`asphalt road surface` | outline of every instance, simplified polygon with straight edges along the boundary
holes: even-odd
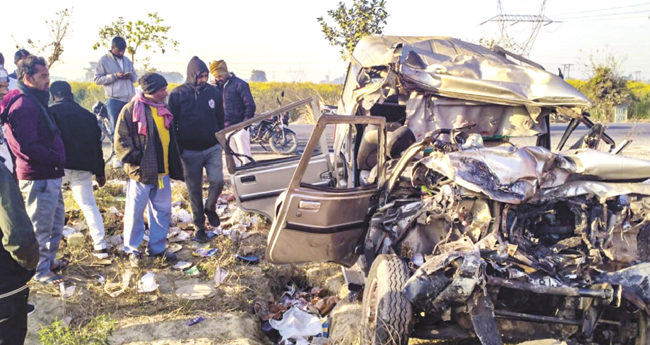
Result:
[[[643,157],[650,153],[650,123],[612,123],[607,125],[605,132],[617,142],[627,139],[633,140],[632,144],[623,152],[627,155]],[[297,133],[299,144],[297,151],[302,152],[307,143],[313,129],[313,125],[291,125],[288,127]],[[555,148],[566,128],[568,123],[551,124],[551,139],[552,147]],[[580,125],[574,132],[565,146],[565,149],[576,141],[587,131],[585,125]],[[514,142],[525,145],[534,145],[534,139],[515,139]],[[326,128],[326,136],[330,145],[333,140],[333,128]],[[262,147],[254,144],[252,148],[253,153],[258,154],[262,154],[266,153]],[[271,153],[268,147],[268,153]],[[646,156],[650,159],[650,155]]]

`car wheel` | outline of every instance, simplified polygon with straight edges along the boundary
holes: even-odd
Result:
[[[401,291],[408,278],[408,269],[406,263],[396,255],[380,255],[374,260],[365,285],[362,312],[362,322],[363,344],[372,345],[406,345],[410,334],[413,314],[411,304]]]

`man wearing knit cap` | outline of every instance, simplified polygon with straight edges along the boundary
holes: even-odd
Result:
[[[174,126],[177,133],[179,146],[182,150],[181,158],[183,165],[184,176],[188,191],[195,229],[195,237],[198,242],[208,242],[205,223],[207,215],[209,225],[215,227],[220,227],[219,217],[216,212],[216,204],[223,188],[222,161],[222,149],[214,134],[224,128],[224,118],[221,92],[211,85],[207,84],[209,75],[207,65],[195,55],[188,64],[186,82],[173,90],[169,97],[169,105],[174,118]],[[209,184],[206,202],[203,205],[203,171],[205,167]]]
[[[226,63],[223,59],[218,61],[213,61],[210,65],[210,72],[214,76],[217,88],[221,90],[223,101],[224,114],[226,127],[234,125],[254,117],[256,106],[251,93],[248,83],[237,77],[233,73],[229,73]],[[238,154],[251,157],[249,132],[245,129],[242,129],[233,134],[230,143],[231,150]],[[235,157],[235,164],[238,166],[248,163],[249,160],[244,157]]]
[[[173,122],[173,115],[166,107],[164,102],[167,95],[167,82],[161,75],[154,73],[147,73],[138,81],[144,92],[136,94],[133,98],[122,110],[118,118],[114,143],[116,155],[124,164],[124,169],[129,177],[127,189],[124,219],[124,244],[132,266],[138,266],[142,257],[138,249],[143,239],[145,232],[143,213],[147,208],[149,224],[149,238],[147,251],[149,256],[162,258],[167,263],[175,261],[176,255],[165,250],[166,239],[171,215],[171,193],[170,178],[183,181],[183,175]]]
[[[103,187],[106,181],[100,129],[97,124],[97,120],[95,115],[79,105],[74,100],[70,84],[64,81],[57,81],[52,83],[49,90],[54,104],[49,107],[49,111],[60,130],[66,153],[65,175],[63,179],[63,184],[68,186],[72,191],[73,197],[83,213],[88,225],[90,235],[93,241],[94,248],[93,255],[99,259],[108,259],[107,245],[105,241],[104,224],[93,194],[92,176],[94,175],[100,187]]]

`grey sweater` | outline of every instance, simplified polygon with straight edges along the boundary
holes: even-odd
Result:
[[[129,102],[135,94],[133,83],[137,81],[137,77],[132,63],[125,55],[123,58],[123,70],[120,66],[117,60],[110,51],[106,55],[102,56],[95,69],[94,82],[99,85],[103,85],[107,97],[119,100],[125,102]],[[118,79],[116,75],[117,72],[132,72],[130,79]]]

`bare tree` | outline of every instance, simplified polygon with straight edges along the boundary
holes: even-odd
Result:
[[[47,67],[50,68],[57,62],[62,62],[61,57],[64,52],[63,40],[73,32],[71,26],[74,7],[73,6],[70,10],[66,9],[55,13],[55,18],[51,20],[45,20],[49,35],[49,39],[46,41],[27,39],[27,45],[22,45],[13,37],[17,49],[27,49],[33,54],[39,56],[46,55]]]

